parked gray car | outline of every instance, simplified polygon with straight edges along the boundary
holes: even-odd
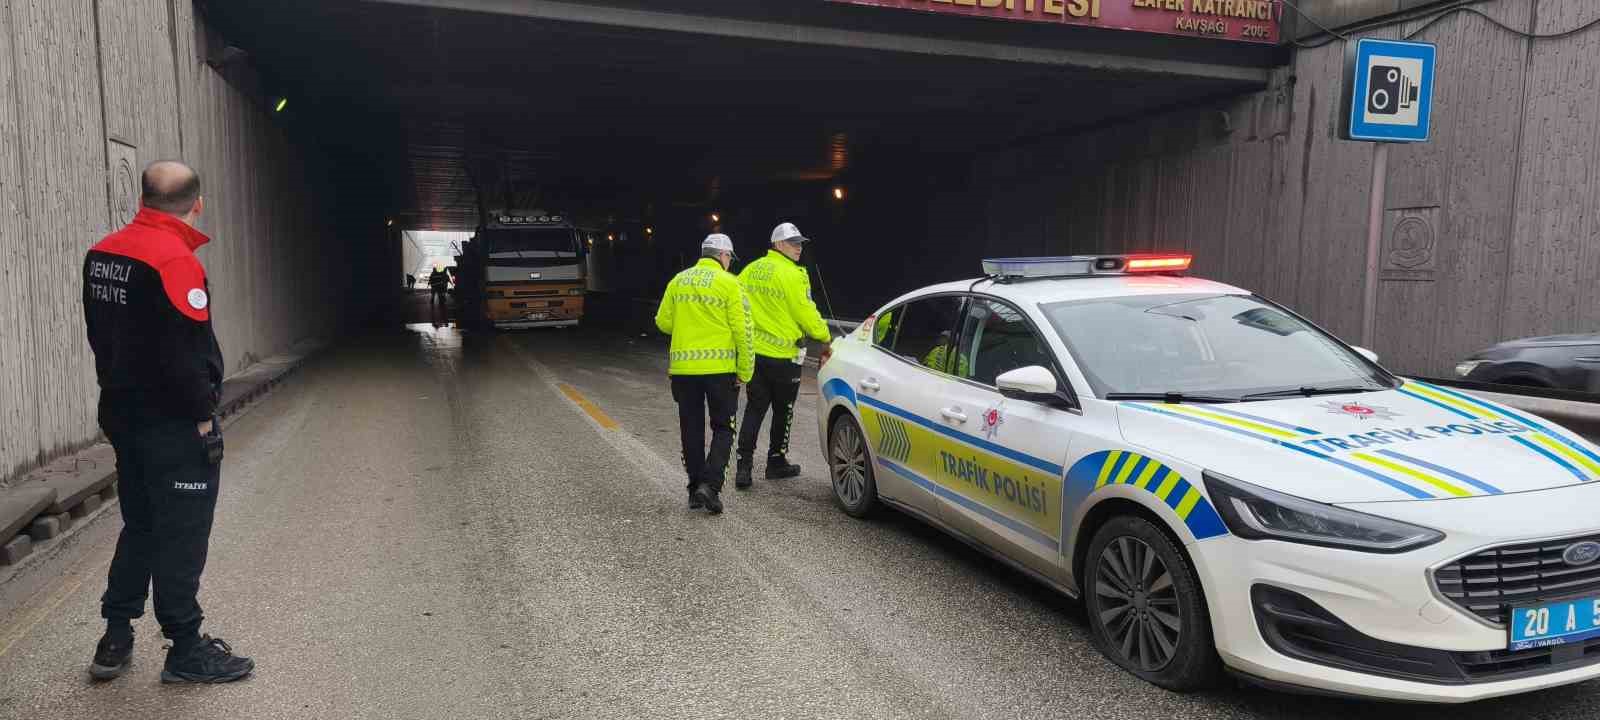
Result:
[[[1590,333],[1524,338],[1501,343],[1473,354],[1455,366],[1456,373],[1460,378],[1470,381],[1600,393],[1600,334]]]

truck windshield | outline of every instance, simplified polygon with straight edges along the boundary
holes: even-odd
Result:
[[[576,233],[569,228],[542,228],[480,230],[477,239],[483,242],[488,253],[528,252],[547,256],[552,252],[576,256],[578,251]]]
[[[1045,304],[1042,308],[1099,397],[1111,394],[1176,394],[1248,399],[1258,395],[1289,396],[1329,389],[1380,390],[1393,386],[1388,375],[1316,328],[1256,297],[1237,295],[1160,295],[1131,296]]]

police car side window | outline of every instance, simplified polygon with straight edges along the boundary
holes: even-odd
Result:
[[[905,359],[941,372],[951,372],[954,358],[953,347],[953,332],[961,309],[962,299],[955,296],[940,296],[911,301],[894,311],[896,328],[893,333],[893,345],[885,347]]]
[[[1031,366],[1051,367],[1052,363],[1046,346],[1019,311],[1004,303],[976,297],[968,306],[957,348],[955,368],[959,376],[993,387],[998,376],[1015,369]]]

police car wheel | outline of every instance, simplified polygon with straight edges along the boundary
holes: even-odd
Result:
[[[1085,557],[1085,604],[1094,641],[1102,652],[1120,666],[1148,682],[1175,691],[1192,691],[1216,685],[1222,669],[1215,648],[1202,588],[1188,559],[1166,534],[1143,517],[1125,515],[1113,518],[1097,531]]]
[[[829,435],[828,456],[835,503],[847,514],[859,518],[869,516],[878,506],[876,486],[867,451],[865,437],[854,419],[848,416],[842,416],[834,422]]]

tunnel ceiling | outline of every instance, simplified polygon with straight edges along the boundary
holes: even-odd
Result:
[[[231,43],[245,49],[264,80],[263,94],[289,97],[279,121],[339,152],[361,177],[407,227],[468,230],[475,225],[478,193],[492,205],[508,202],[617,213],[625,217],[648,204],[710,205],[726,187],[771,181],[832,179],[874,164],[911,173],[1020,138],[1099,123],[1148,109],[1243,90],[1239,83],[733,38],[348,0],[280,0],[271,3],[212,2],[205,12]]]

